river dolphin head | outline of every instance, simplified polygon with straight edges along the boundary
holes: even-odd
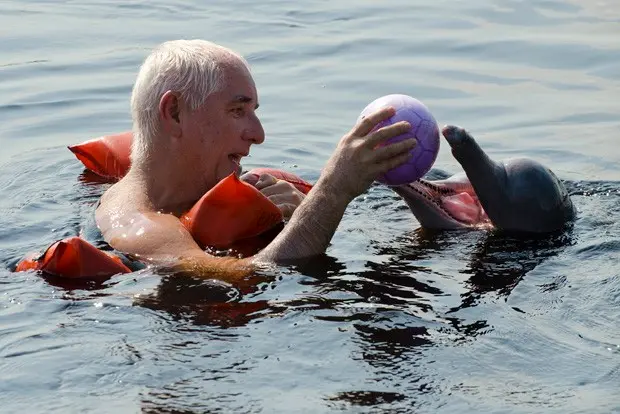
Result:
[[[575,209],[566,188],[550,169],[530,158],[514,158],[498,162],[491,159],[480,147],[472,136],[462,128],[454,126],[446,126],[441,132],[450,146],[453,155],[465,172],[444,180],[434,181],[421,180],[391,188],[404,199],[422,226],[427,228],[446,229],[469,228],[494,228],[511,231],[540,233],[559,230],[575,217]]]

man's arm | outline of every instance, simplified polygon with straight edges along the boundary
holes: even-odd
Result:
[[[377,148],[383,141],[406,132],[411,126],[404,121],[372,132],[378,123],[392,116],[395,110],[386,108],[371,115],[355,126],[351,132],[343,137],[318,181],[296,210],[282,232],[264,249],[252,258],[242,259],[231,257],[215,257],[204,252],[177,218],[173,215],[150,212],[138,212],[118,214],[114,222],[110,211],[97,211],[97,221],[107,242],[116,249],[134,256],[143,262],[167,265],[200,274],[207,274],[228,281],[238,280],[250,274],[258,264],[276,263],[313,256],[325,251],[350,201],[367,189],[378,175],[405,162],[409,157],[409,150],[415,146],[415,140],[411,139],[387,146]]]
[[[233,257],[219,257],[213,256],[203,251],[180,221],[173,215],[150,212],[144,213],[137,212],[124,215],[114,226],[103,226],[102,230],[104,237],[113,248],[130,255],[143,262],[172,268],[193,273],[199,275],[207,275],[231,282],[242,278],[251,273],[254,267],[248,259],[240,259]],[[99,223],[106,223],[105,218],[100,218]],[[97,214],[106,214],[98,211]]]
[[[290,221],[281,233],[264,249],[255,256],[254,262],[280,262],[313,256],[324,252],[335,232],[350,201],[368,188],[378,175],[400,165],[410,157],[409,151],[417,144],[413,138],[382,147],[378,147],[383,141],[407,132],[411,126],[404,121],[373,131],[379,123],[394,115],[394,108],[385,108],[370,115],[355,126],[352,131],[341,139],[336,150],[327,163],[318,181],[293,214]]]
[[[328,184],[319,180],[293,214],[291,220],[274,240],[254,257],[254,262],[260,263],[265,262],[271,262],[276,263],[289,260],[304,258],[323,253],[327,248],[341,220],[349,201],[345,198],[336,195],[335,189],[331,189]]]

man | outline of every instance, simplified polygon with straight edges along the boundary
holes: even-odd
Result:
[[[404,122],[370,132],[376,125],[394,114],[393,108],[387,108],[370,115],[343,137],[311,192],[305,198],[291,185],[267,175],[261,176],[256,187],[273,201],[290,220],[281,233],[264,249],[252,258],[243,259],[215,257],[203,252],[177,218],[219,181],[240,168],[240,160],[249,154],[251,145],[264,142],[264,131],[255,112],[258,107],[257,91],[246,61],[233,51],[203,40],[179,40],[164,43],[154,50],[143,63],[134,86],[131,99],[134,139],[131,156],[131,168],[125,177],[105,192],[96,213],[96,221],[106,241],[114,248],[149,263],[174,265],[197,272],[220,272],[223,279],[233,279],[245,274],[260,263],[275,263],[312,256],[325,251],[349,202],[368,188],[378,175],[407,161],[409,150],[417,144],[413,139],[375,149],[382,141],[406,132],[411,126]]]

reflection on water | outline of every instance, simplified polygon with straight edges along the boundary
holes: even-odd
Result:
[[[307,277],[299,281],[301,286],[310,287],[311,291],[293,299],[261,300],[261,293],[277,282],[277,276],[255,275],[238,286],[185,274],[164,275],[153,294],[139,297],[134,304],[167,312],[175,318],[187,320],[198,325],[204,324],[229,328],[244,325],[253,320],[299,310],[312,313],[314,318],[325,321],[351,323],[371,360],[384,361],[398,359],[403,351],[410,352],[412,347],[432,345],[433,341],[425,324],[428,313],[442,319],[460,336],[459,340],[485,333],[489,327],[484,319],[469,323],[451,315],[464,308],[473,307],[490,294],[495,299],[505,299],[525,276],[546,260],[551,260],[572,244],[571,229],[555,234],[533,237],[487,232],[481,232],[477,241],[461,250],[466,259],[461,273],[468,277],[461,282],[464,290],[459,293],[459,304],[444,311],[433,309],[433,301],[429,297],[441,298],[452,293],[443,291],[428,281],[433,272],[431,268],[416,264],[423,260],[433,261],[434,255],[447,249],[459,248],[459,236],[468,232],[440,232],[420,230],[393,242],[393,246],[378,248],[378,255],[389,256],[389,260],[383,263],[367,262],[363,271],[349,272],[344,264],[329,255],[322,255],[294,268],[296,272]],[[404,326],[400,324],[390,325],[395,313],[403,313],[410,316],[422,316],[420,320],[412,319]],[[553,284],[548,284],[547,289],[553,290]]]
[[[206,279],[187,274],[174,274],[163,276],[154,293],[142,296],[136,300],[135,304],[155,310],[165,311],[176,319],[188,320],[197,325],[211,325],[226,328],[242,326],[257,318],[265,317],[268,313],[277,312],[277,306],[271,306],[267,300],[248,300],[241,294],[240,289],[247,291],[253,288],[254,294],[259,288],[260,281],[258,277],[252,277],[243,288],[213,279]]]
[[[474,306],[479,299],[487,293],[492,292],[498,297],[508,296],[522,279],[526,275],[546,260],[552,259],[563,251],[565,247],[572,244],[571,233],[572,228],[553,234],[537,236],[519,236],[491,233],[476,245],[467,268],[463,273],[471,276],[465,281],[470,290],[462,295],[462,304],[452,309],[453,312],[466,307]]]

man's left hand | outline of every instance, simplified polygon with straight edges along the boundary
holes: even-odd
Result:
[[[284,180],[280,180],[269,174],[261,174],[257,182],[253,184],[256,188],[279,208],[285,220],[288,220],[292,215],[295,210],[305,198],[305,194],[296,189],[294,185]],[[246,180],[251,183],[252,180]]]

